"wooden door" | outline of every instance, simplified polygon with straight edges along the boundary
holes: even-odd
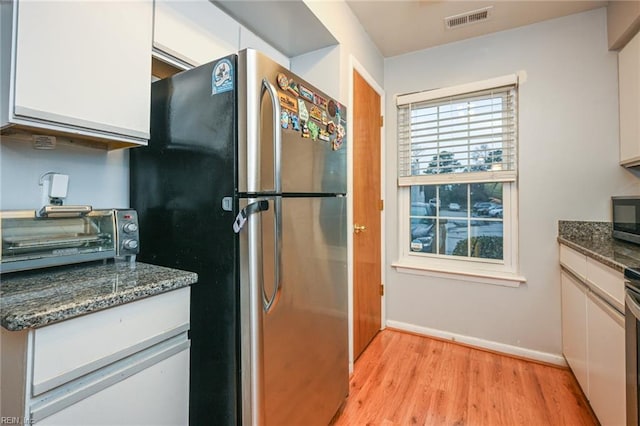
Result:
[[[354,360],[358,357],[381,328],[381,215],[382,203],[380,198],[381,190],[380,156],[381,126],[380,95],[354,70],[353,79],[354,83],[353,128],[353,162],[354,274]],[[359,231],[356,227],[366,227]]]

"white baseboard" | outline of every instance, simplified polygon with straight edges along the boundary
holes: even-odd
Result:
[[[388,327],[417,334],[465,344],[471,346],[532,360],[560,366],[567,367],[566,359],[561,355],[543,352],[482,339],[415,325],[397,321],[387,320],[385,325]]]

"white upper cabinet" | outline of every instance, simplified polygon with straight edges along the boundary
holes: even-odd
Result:
[[[618,60],[619,70],[619,91],[620,113],[620,164],[627,166],[635,166],[640,165],[640,32],[619,52]]]
[[[2,72],[2,87],[10,89],[8,95],[2,94],[2,126],[21,126],[40,134],[51,134],[110,143],[108,147],[119,147],[146,143],[149,136],[152,28],[153,8],[151,0],[116,2],[101,0],[75,2],[51,0],[42,1],[20,0],[12,3],[2,2],[2,40],[10,39],[10,53],[3,47],[3,62],[10,60],[10,73]]]
[[[207,0],[182,1],[170,0],[154,0],[154,11],[153,45],[155,53],[160,55],[163,59],[176,59],[189,67],[203,64],[223,56],[233,53],[237,50],[240,30],[240,24],[227,15]]]
[[[173,0],[154,0],[154,24],[153,39],[154,55],[160,59],[179,68],[188,68],[206,63],[246,48],[253,48],[266,54],[285,67],[289,69],[289,58],[241,24],[208,0],[193,0],[189,1]]]

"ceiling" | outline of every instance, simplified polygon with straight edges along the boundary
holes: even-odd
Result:
[[[501,31],[600,7],[606,6],[607,1],[571,1],[567,0],[551,1],[542,0],[516,1],[500,0],[496,1],[418,0],[345,0],[384,57],[391,57],[448,43]],[[476,10],[492,6],[487,20],[457,27],[452,29],[445,29],[444,18]]]
[[[583,0],[507,0],[485,1],[481,0],[345,0],[365,30],[385,58],[470,38],[510,29],[607,5],[608,1]],[[305,2],[330,0],[209,0],[287,56],[292,57],[336,44],[337,40],[309,8]],[[444,18],[480,9],[490,7],[489,19],[451,29],[445,29]]]
[[[209,0],[236,20],[254,32],[268,43],[289,57],[293,57],[338,43],[336,39],[302,0]]]

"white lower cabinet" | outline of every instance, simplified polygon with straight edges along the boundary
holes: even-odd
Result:
[[[590,294],[587,300],[588,334],[587,343],[587,355],[589,366],[589,399],[592,407],[602,425],[626,425],[625,411],[626,407],[625,388],[626,384],[625,371],[625,333],[623,316],[592,294]]]
[[[561,274],[562,340],[563,353],[601,425],[606,426],[622,426],[626,424],[625,331],[624,316],[620,312],[620,295],[624,290],[624,280],[622,274],[604,265],[589,259],[569,248],[561,245],[561,263],[563,267]],[[587,268],[576,268],[577,265],[582,265],[586,262]],[[584,275],[577,275],[584,270]]]
[[[581,387],[587,395],[589,390],[587,359],[587,294],[586,287],[567,273],[563,271],[561,275],[562,297],[562,322],[563,352],[566,359]]]
[[[188,425],[190,341],[188,337],[190,302],[190,289],[186,287],[39,328],[13,332],[2,329],[2,411],[13,418],[24,418],[26,424],[73,426],[99,425]]]

